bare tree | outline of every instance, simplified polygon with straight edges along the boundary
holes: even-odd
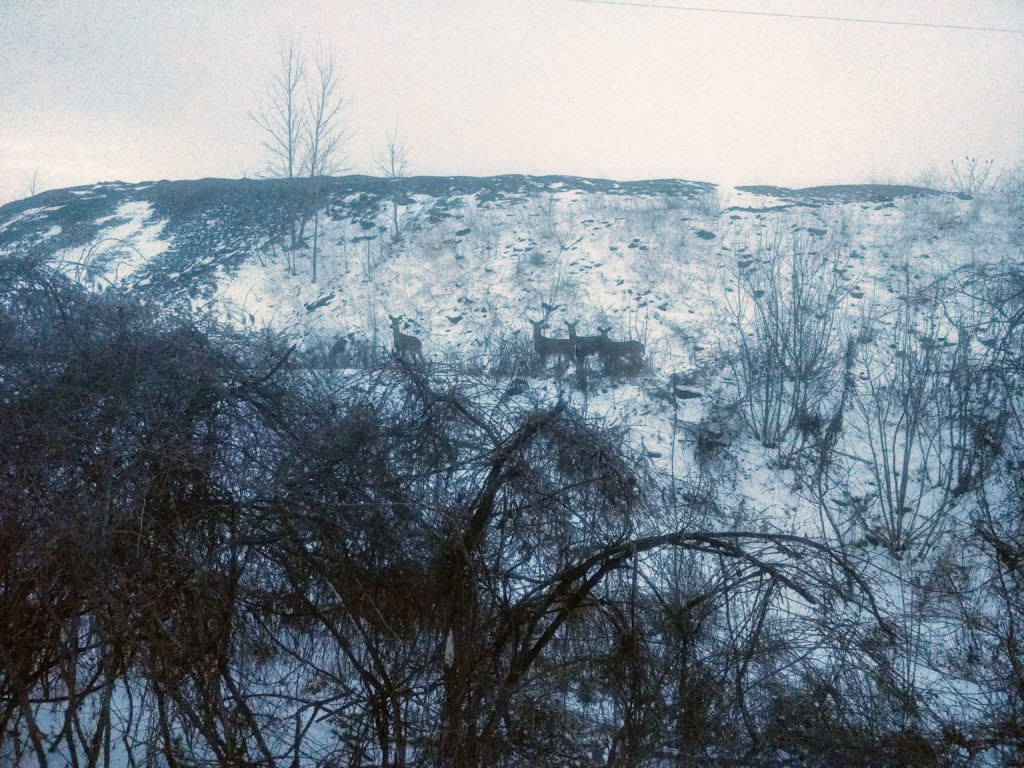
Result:
[[[305,176],[312,180],[297,189],[297,198],[288,215],[288,247],[291,251],[309,247],[306,240],[306,226],[313,218],[313,240],[311,254],[311,280],[317,282],[320,230],[319,210],[323,186],[317,179],[345,169],[344,154],[349,135],[341,119],[347,102],[343,95],[338,59],[331,48],[319,44],[313,54],[310,68],[298,37],[288,37],[281,43],[278,69],[258,110],[249,114],[264,133],[264,146],[270,157],[268,171],[271,176],[292,179]]]
[[[282,40],[279,51],[279,62],[277,71],[273,76],[262,101],[257,109],[248,113],[250,118],[261,128],[264,134],[263,146],[269,154],[268,175],[280,178],[293,178],[301,174],[307,117],[302,100],[302,90],[305,77],[305,65],[299,39],[292,36]]]
[[[303,168],[311,178],[330,175],[345,169],[345,147],[350,136],[341,119],[348,103],[341,91],[341,77],[337,57],[332,48],[318,45],[313,55],[313,70],[305,83],[307,117],[305,121],[306,146]]]
[[[311,280],[316,284],[319,251],[320,219],[319,212],[322,187],[318,179],[343,170],[345,166],[345,149],[349,135],[341,119],[347,102],[341,92],[341,82],[337,58],[332,48],[318,45],[313,55],[313,71],[305,86],[307,111],[304,168],[313,181],[309,190],[314,209],[313,220],[313,240],[311,256]],[[300,231],[306,223],[304,216]]]
[[[25,173],[24,178],[24,185],[26,197],[33,197],[40,191],[39,184],[39,170],[37,166],[31,173]]]
[[[269,154],[268,173],[275,178],[317,177],[329,175],[345,168],[344,154],[349,135],[341,121],[347,102],[342,93],[342,83],[337,56],[330,47],[318,45],[312,56],[312,67],[307,66],[307,58],[297,37],[283,39],[280,47],[278,67],[257,110],[249,112],[249,116],[264,132],[263,146]]]
[[[278,56],[278,67],[257,110],[247,113],[264,134],[263,145],[268,155],[266,176],[293,179],[300,175],[303,163],[307,115],[304,108],[302,93],[305,76],[305,64],[299,39],[293,35],[281,40]],[[304,246],[303,236],[304,222],[302,214],[302,206],[300,202],[287,208],[283,226],[287,231],[286,249],[289,253],[289,263],[294,264],[294,252]]]
[[[373,151],[373,158],[375,165],[385,178],[390,180],[391,188],[391,204],[393,236],[396,241],[401,237],[397,206],[398,202],[397,180],[406,176],[410,166],[407,139],[399,133],[397,119],[394,128],[388,133],[384,146],[378,151]]]

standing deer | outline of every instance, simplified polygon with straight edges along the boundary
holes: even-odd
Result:
[[[626,358],[634,368],[638,368],[642,365],[646,350],[644,344],[638,340],[615,341],[608,338],[609,327],[598,327],[601,341],[598,350],[606,369],[622,358]]]
[[[576,330],[577,322],[568,322],[567,325],[569,333],[569,338],[573,345],[577,359],[585,361],[585,358],[596,353],[600,353],[604,345],[609,340],[604,336],[578,336]]]
[[[533,328],[533,337],[535,349],[541,361],[542,368],[546,363],[548,356],[554,355],[567,359],[573,357],[574,346],[569,339],[552,338],[546,337],[542,334],[542,329],[546,327],[551,313],[556,307],[547,308],[544,318],[538,321],[525,317]]]
[[[400,331],[399,326],[401,320],[401,316],[397,317],[389,315],[393,336],[395,350],[398,356],[403,358],[407,355],[414,361],[423,362],[422,345],[420,339],[412,335],[406,334]]]

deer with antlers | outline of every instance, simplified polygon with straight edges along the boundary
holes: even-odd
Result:
[[[412,335],[404,333],[400,329],[401,316],[396,317],[388,314],[390,321],[393,334],[394,345],[396,354],[402,358],[408,357],[415,362],[422,362],[424,358],[422,352],[422,343],[420,339]]]

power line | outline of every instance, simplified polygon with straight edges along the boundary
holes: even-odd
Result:
[[[682,11],[715,14],[724,14],[841,22],[930,28],[1016,34],[1024,34],[1024,29],[1003,28],[904,21],[789,13],[728,9],[674,5],[665,5],[647,2],[628,2],[624,0],[571,0],[580,3]]]

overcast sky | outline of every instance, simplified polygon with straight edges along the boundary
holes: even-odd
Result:
[[[100,181],[258,175],[265,165],[257,131],[245,113],[255,105],[275,65],[277,44],[287,30],[331,45],[344,56],[352,170],[369,172],[372,149],[397,120],[408,139],[416,174],[560,173],[618,178],[678,177],[729,183],[819,184],[913,179],[929,167],[945,173],[951,159],[970,154],[1008,164],[1024,159],[1024,34],[849,23],[548,0],[326,0],[322,2],[42,0],[0,0],[0,202],[22,196],[34,170],[41,189]],[[655,4],[1024,29],[1024,3],[1017,0],[855,0],[635,0]]]

